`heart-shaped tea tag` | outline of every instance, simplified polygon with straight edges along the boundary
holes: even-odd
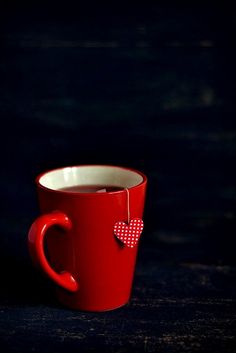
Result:
[[[139,218],[134,218],[136,219],[131,219],[129,224],[128,225],[125,223],[120,221],[115,223],[114,228],[114,233],[118,239],[128,247],[133,248],[138,242],[140,236],[142,232],[144,225],[143,221]]]

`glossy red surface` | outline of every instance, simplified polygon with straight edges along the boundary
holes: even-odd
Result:
[[[118,221],[127,222],[127,197],[126,190],[112,193],[85,194],[66,192],[59,192],[43,187],[37,182],[39,201],[42,214],[33,224],[29,232],[29,248],[32,259],[57,285],[56,293],[60,302],[69,307],[87,311],[103,311],[117,308],[127,303],[130,296],[135,266],[138,245],[133,248],[128,248],[115,237],[113,232],[114,224]],[[141,184],[129,189],[130,197],[130,210],[131,218],[142,218],[143,213],[147,180],[145,176],[141,175],[145,178]],[[44,237],[48,255],[44,255]]]

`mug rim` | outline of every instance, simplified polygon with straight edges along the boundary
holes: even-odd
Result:
[[[140,171],[133,168],[126,167],[117,165],[101,164],[83,164],[79,165],[72,165],[56,168],[51,169],[41,173],[35,178],[36,185],[40,188],[48,191],[61,194],[85,196],[95,196],[93,195],[102,196],[114,194],[124,193],[126,190],[125,188],[121,190],[115,191],[110,191],[103,193],[89,192],[83,193],[70,191],[55,189],[50,188],[45,186],[40,183],[40,179],[47,174],[51,172],[63,170],[63,169],[67,168],[94,167],[111,167],[125,170],[130,171],[136,173],[142,177],[143,179],[140,183],[134,186],[129,187],[128,190],[132,190],[138,188],[147,183],[147,178],[145,174]]]

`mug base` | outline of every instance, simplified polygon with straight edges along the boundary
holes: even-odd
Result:
[[[84,308],[77,306],[69,304],[59,301],[60,304],[64,306],[63,307],[70,309],[71,309],[82,312],[103,312],[112,311],[121,308],[129,303],[129,300],[124,303],[117,306],[112,307],[108,308],[98,309],[100,308]]]

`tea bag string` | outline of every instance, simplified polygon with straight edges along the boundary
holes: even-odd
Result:
[[[130,197],[128,188],[125,188],[127,195],[127,209],[128,221],[128,225],[130,222]]]

